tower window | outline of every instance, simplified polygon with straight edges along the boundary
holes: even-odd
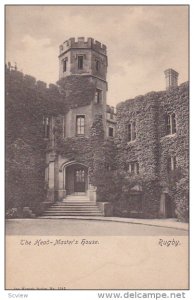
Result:
[[[83,69],[83,56],[78,56],[78,69]]]
[[[129,164],[129,173],[134,174],[139,174],[139,166],[138,162],[132,162],[130,163]]]
[[[114,135],[114,129],[111,127],[109,127],[108,133],[109,137],[113,137]]]
[[[132,122],[128,124],[128,141],[130,142],[135,140],[136,138],[136,122]]]
[[[79,135],[84,135],[85,133],[85,116],[80,115],[76,117],[76,134]]]
[[[95,103],[99,103],[98,104],[102,101],[102,90],[98,89],[96,89],[95,96]]]
[[[96,71],[99,71],[100,69],[100,61],[96,60]]]
[[[173,114],[166,114],[166,135],[168,135],[176,133],[176,117],[175,113],[171,113]]]
[[[67,59],[65,59],[62,61],[63,65],[63,72],[66,72],[67,70]]]

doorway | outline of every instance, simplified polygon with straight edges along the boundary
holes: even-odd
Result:
[[[76,193],[86,193],[86,192],[88,188],[88,168],[85,166],[81,164],[75,164],[77,163],[70,165],[65,168],[65,186],[66,194],[68,195]]]
[[[170,196],[168,195],[170,194],[165,194],[165,217],[168,218],[173,218],[173,209],[172,200]]]
[[[79,168],[75,169],[74,174],[74,192],[85,192],[86,188],[85,190],[86,184],[86,173],[84,168],[80,166]]]

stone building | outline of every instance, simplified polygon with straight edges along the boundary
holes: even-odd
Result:
[[[178,85],[178,73],[172,69],[165,70],[166,90],[157,92],[153,92],[119,103],[115,109],[106,104],[106,97],[108,86],[106,79],[108,62],[106,46],[90,38],[86,39],[82,38],[75,39],[71,38],[59,46],[59,80],[56,85],[50,85],[47,89],[46,84],[16,70],[7,69],[6,78],[8,107],[7,128],[8,136],[7,140],[10,144],[10,149],[15,149],[15,145],[18,147],[18,138],[30,145],[31,153],[29,159],[33,157],[35,164],[34,179],[37,173],[41,178],[42,162],[46,152],[45,175],[45,196],[43,200],[44,216],[54,215],[80,214],[107,215],[149,217],[173,217],[179,214],[188,215],[188,181],[189,159],[189,138],[188,134],[189,120],[189,89],[188,82]],[[22,115],[15,105],[17,99],[18,102],[23,98],[25,105],[21,101],[21,109],[26,108]],[[16,115],[31,125],[24,125],[16,120],[12,121]],[[15,179],[13,175],[12,185],[7,186],[10,191],[15,190]],[[38,140],[40,145],[38,155],[33,149]],[[32,180],[29,172],[24,175],[29,185]],[[13,197],[14,193],[10,192],[10,204],[15,201]],[[23,192],[25,204],[26,193],[25,188]],[[9,163],[14,155],[11,151]],[[18,190],[18,200],[22,192]],[[37,111],[37,103],[41,104]],[[38,164],[38,156],[42,157]],[[21,162],[21,171],[23,160],[19,158]],[[43,140],[45,147],[41,145]],[[21,154],[23,150],[18,148]]]
[[[106,104],[106,95],[108,87],[106,79],[108,61],[107,60],[106,46],[90,38],[86,40],[83,38],[76,39],[72,38],[63,43],[59,48],[59,85],[62,92],[64,93],[65,101],[68,107],[66,114],[45,119],[45,138],[48,138],[48,142],[50,146],[46,156],[46,182],[48,187],[47,202],[61,201],[64,199],[72,199],[72,195],[74,201],[79,200],[80,198],[95,202],[96,200],[96,186],[91,184],[90,175],[93,163],[92,161],[95,154],[95,149],[91,145],[91,133],[94,123],[99,119],[104,133],[103,140],[115,137],[116,114],[114,109]],[[67,143],[69,147],[69,153],[64,153],[63,149],[67,149]],[[72,152],[78,147],[76,154]]]
[[[152,92],[118,104],[117,109],[117,124],[116,141],[118,149],[118,159],[120,168],[126,172],[129,182],[134,182],[129,193],[129,210],[141,213],[145,216],[156,217],[175,217],[177,208],[180,204],[176,198],[177,183],[188,176],[188,167],[189,163],[188,159],[189,143],[188,131],[189,125],[189,91],[188,82],[182,84],[178,87],[178,73],[172,69],[165,70],[166,84],[166,90],[159,92]],[[188,191],[188,181],[184,189]],[[181,197],[188,197],[182,195]]]

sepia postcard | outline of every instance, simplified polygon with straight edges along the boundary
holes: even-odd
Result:
[[[189,290],[189,5],[5,5],[5,125],[6,157],[5,242],[5,290]]]

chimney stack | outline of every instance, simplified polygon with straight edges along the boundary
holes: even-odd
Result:
[[[164,71],[166,82],[166,90],[168,90],[174,87],[177,87],[178,85],[178,78],[179,72],[178,74],[175,70],[171,69],[168,69]]]

